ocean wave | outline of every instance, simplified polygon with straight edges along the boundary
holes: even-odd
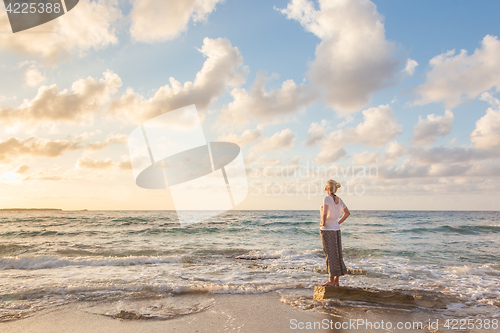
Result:
[[[6,243],[8,244],[0,244],[0,256],[5,255],[11,255],[9,256],[15,255],[19,255],[28,251],[34,247],[31,245],[25,245],[10,243]]]
[[[41,256],[36,256],[32,257],[4,258],[0,258],[0,270],[7,270],[11,269],[26,270],[51,269],[70,266],[122,266],[143,265],[147,265],[167,263],[181,263],[181,258],[176,256],[168,257],[147,257],[149,256],[119,258],[113,257],[93,257],[92,259],[79,257],[75,258],[63,257]]]
[[[460,234],[469,235],[485,233],[500,233],[500,226],[490,225],[462,225],[456,226],[444,225],[439,227],[429,228],[415,228],[411,229],[403,230],[403,232],[419,233],[432,232],[430,233],[440,232],[445,234],[450,233],[456,233]]]
[[[275,251],[251,251],[245,254],[236,257],[237,259],[252,260],[282,259],[286,259],[291,261],[295,260],[299,260],[309,258],[317,258],[320,251],[316,250],[308,250],[300,252],[294,252],[286,250],[277,250]]]

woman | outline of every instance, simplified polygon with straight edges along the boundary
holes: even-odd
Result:
[[[347,274],[347,269],[343,261],[341,239],[340,225],[349,217],[350,211],[339,197],[335,195],[337,189],[342,186],[334,180],[329,180],[326,184],[324,188],[328,195],[324,198],[321,210],[321,214],[320,231],[323,248],[326,256],[326,263],[329,276],[329,281],[320,286],[339,286],[339,276]],[[344,213],[340,219],[341,212]]]

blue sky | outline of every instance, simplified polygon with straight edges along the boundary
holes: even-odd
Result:
[[[320,167],[330,170],[376,167],[377,177],[356,177],[339,175],[337,180],[344,185],[346,201],[353,209],[441,209],[497,210],[496,200],[499,196],[500,108],[498,100],[500,64],[500,31],[496,17],[500,6],[499,2],[428,1],[294,0],[286,1],[204,0],[155,2],[151,0],[114,1],[83,1],[65,16],[24,33],[10,34],[5,10],[0,7],[0,73],[0,113],[4,125],[0,132],[0,185],[3,207],[58,207],[66,209],[173,209],[169,193],[136,188],[132,175],[126,137],[137,125],[155,115],[194,103],[200,113],[208,140],[234,141],[242,147],[252,189],[275,186],[276,194],[250,193],[239,209],[316,209],[322,193],[316,188],[330,177],[253,177],[257,170],[277,171],[287,167]],[[288,186],[295,189],[294,195],[284,195],[282,190]],[[169,78],[173,78],[182,85],[177,91]],[[266,76],[264,88],[256,84]],[[199,88],[185,88],[188,81]],[[297,190],[306,183],[307,192]],[[358,194],[348,192],[357,185]],[[408,63],[418,64],[410,71]]]

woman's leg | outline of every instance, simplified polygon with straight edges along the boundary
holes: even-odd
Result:
[[[340,286],[339,280],[339,276],[347,274],[347,269],[343,260],[342,250],[341,235],[340,230],[334,232],[332,239],[331,255],[332,261],[331,265],[335,267],[332,271],[331,275],[335,274],[333,277],[333,282],[330,276],[330,280],[334,286]]]
[[[339,286],[339,276],[335,276],[333,280],[334,287],[335,286]]]
[[[326,267],[327,271],[329,274],[329,281],[328,281],[324,283],[320,285],[322,286],[334,286],[334,277],[330,274],[329,259],[328,247],[326,237],[326,235],[324,231],[320,231],[323,248],[325,255],[326,263]]]

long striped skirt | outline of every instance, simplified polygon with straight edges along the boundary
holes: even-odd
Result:
[[[342,251],[341,234],[340,230],[320,230],[320,232],[323,248],[326,258],[327,271],[331,277],[335,276],[339,276],[347,274],[347,269],[344,263],[343,258]]]

